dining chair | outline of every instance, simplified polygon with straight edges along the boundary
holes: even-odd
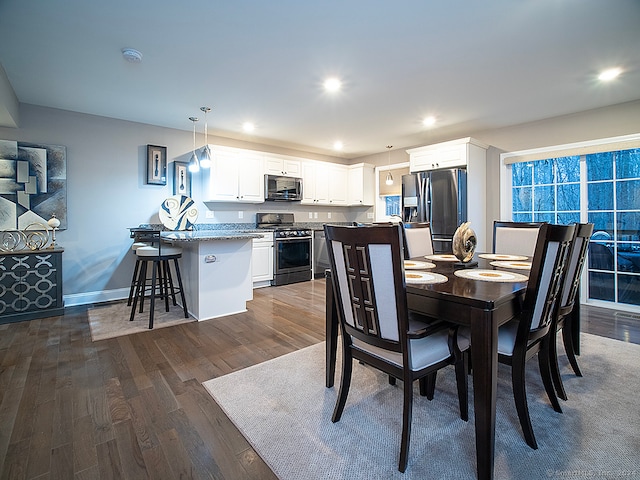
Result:
[[[576,376],[582,376],[576,357],[576,350],[573,341],[572,329],[573,318],[572,313],[576,307],[575,302],[579,288],[581,275],[583,268],[589,243],[594,227],[593,223],[576,224],[574,236],[571,246],[567,268],[563,283],[559,302],[554,321],[555,327],[552,331],[550,346],[550,362],[552,378],[557,395],[564,400],[568,400],[560,374],[557,353],[557,337],[554,332],[561,331],[565,351],[570,364]]]
[[[420,315],[408,313],[402,250],[402,234],[400,225],[344,226],[324,225],[331,265],[333,288],[342,335],[342,376],[332,419],[334,423],[339,421],[345,407],[351,381],[353,359],[369,365],[403,382],[403,399],[402,430],[398,470],[404,472],[407,466],[410,437],[413,400],[413,384],[417,379],[420,383],[420,390],[433,388],[434,382],[427,382],[428,377],[443,367],[453,364],[455,368],[460,415],[463,420],[468,420],[467,392],[467,376],[464,368],[469,347],[469,337],[458,333],[458,328],[443,323],[434,325],[422,322]]]
[[[493,228],[493,253],[515,255],[533,256],[539,228],[546,222],[522,222],[494,221]]]
[[[540,229],[536,244],[521,313],[498,329],[498,362],[511,366],[511,375],[514,398],[519,421],[527,444],[533,449],[537,449],[537,444],[530,419],[526,395],[525,374],[525,363],[537,353],[539,368],[546,393],[555,411],[562,413],[554,388],[550,370],[550,332],[554,333],[554,318],[565,272],[565,267],[569,254],[575,226],[543,224]]]
[[[429,222],[407,222],[402,224],[405,244],[405,259],[414,258],[433,254],[434,253],[431,229]]]

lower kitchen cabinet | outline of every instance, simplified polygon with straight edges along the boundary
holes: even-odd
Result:
[[[62,272],[62,254],[64,250],[56,248],[32,251],[0,252],[0,323],[9,323],[64,314]]]
[[[274,243],[273,232],[264,233],[264,238],[253,239],[252,256],[252,274],[253,288],[269,286],[273,278],[274,270],[274,253],[273,249]]]

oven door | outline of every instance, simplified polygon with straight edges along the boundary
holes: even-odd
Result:
[[[273,285],[282,285],[311,279],[312,259],[311,260],[312,241],[311,237],[298,237],[294,238],[279,238],[275,240],[274,247],[274,276]]]

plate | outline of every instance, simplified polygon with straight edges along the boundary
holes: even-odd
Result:
[[[190,197],[182,195],[176,195],[166,198],[161,205],[159,212],[159,217],[161,222],[167,229],[174,230],[189,230],[193,228],[198,216],[198,211],[193,200]]]
[[[457,262],[459,261],[457,257],[455,255],[451,254],[435,254],[433,255],[429,255],[425,256],[425,258],[436,261],[446,261]]]
[[[479,257],[482,258],[492,260],[500,260],[511,261],[526,260],[529,258],[525,256],[505,254],[480,254]]]
[[[496,270],[480,269],[476,269],[472,270],[458,270],[454,271],[455,275],[462,278],[494,282],[525,282],[529,279],[527,276],[515,273]]]
[[[407,284],[429,284],[444,283],[449,279],[445,276],[440,274],[434,273],[412,271],[405,273],[405,279]]]
[[[404,263],[404,268],[407,270],[416,270],[424,269],[435,268],[436,265],[430,262],[426,262],[410,260],[405,260]]]
[[[532,262],[514,261],[494,261],[489,263],[493,266],[512,269],[525,270],[530,270],[532,266]]]

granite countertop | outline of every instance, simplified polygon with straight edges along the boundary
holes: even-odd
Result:
[[[252,232],[233,230],[195,230],[197,231],[167,232],[161,232],[162,239],[179,242],[209,241],[214,240],[229,240],[244,239],[263,238],[262,234],[256,232]]]

